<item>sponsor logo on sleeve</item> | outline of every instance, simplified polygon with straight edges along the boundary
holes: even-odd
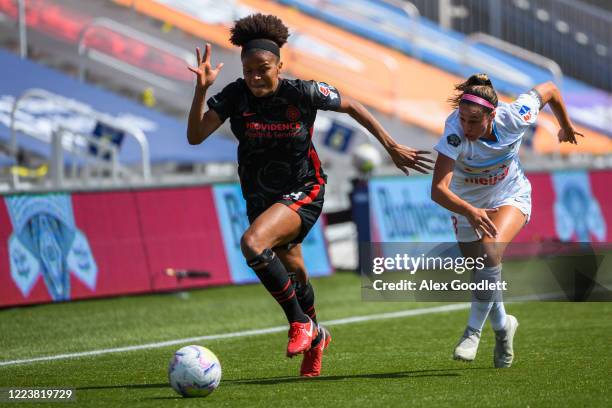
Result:
[[[457,147],[461,144],[461,140],[459,136],[456,134],[451,134],[447,136],[447,143],[452,146]]]

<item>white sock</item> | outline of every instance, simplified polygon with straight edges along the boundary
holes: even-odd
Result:
[[[504,329],[506,324],[506,313],[504,304],[501,300],[500,302],[494,302],[489,315],[490,322],[492,327],[494,331],[499,331]]]
[[[471,306],[470,315],[468,321],[468,326],[476,330],[481,331],[493,304],[493,302],[485,302],[481,301],[473,300]]]
[[[468,326],[474,329],[481,331],[494,303],[493,301],[495,293],[492,291],[473,291],[470,315],[468,321]],[[478,282],[484,280],[493,282],[499,279],[501,274],[501,264],[496,266],[483,268],[483,269],[474,271],[473,281]]]

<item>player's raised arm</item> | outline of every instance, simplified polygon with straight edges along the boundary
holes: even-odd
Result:
[[[398,144],[387,132],[376,118],[359,102],[343,95],[338,112],[347,113],[370,132],[386,149],[396,166],[405,173],[409,173],[409,168],[425,173],[433,169],[429,163],[433,163],[433,160],[426,156],[431,152],[418,150]]]
[[[548,104],[549,104],[561,128],[558,133],[559,142],[568,142],[573,144],[577,144],[576,135],[583,137],[583,135],[575,130],[572,124],[560,91],[554,83],[551,81],[537,85],[534,89],[538,94],[541,100],[541,108]]]
[[[206,93],[208,89],[214,82],[224,63],[220,63],[213,69],[210,62],[211,52],[211,45],[207,43],[205,46],[204,56],[202,56],[199,48],[196,48],[197,67],[188,67],[188,69],[196,75],[196,86],[193,99],[188,118],[187,133],[187,138],[190,144],[194,145],[201,143],[223,123],[216,112],[210,109],[204,112]]]

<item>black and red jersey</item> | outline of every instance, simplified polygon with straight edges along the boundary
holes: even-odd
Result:
[[[323,184],[327,181],[312,141],[312,133],[317,110],[337,110],[340,105],[340,95],[335,88],[323,82],[281,79],[278,87],[274,94],[266,97],[256,97],[251,93],[243,79],[239,79],[228,85],[219,93],[208,100],[207,105],[224,121],[229,117],[232,131],[239,141],[238,152],[239,175],[244,198],[249,202],[265,205],[296,187],[311,183]]]

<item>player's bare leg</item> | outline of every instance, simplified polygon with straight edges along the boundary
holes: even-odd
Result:
[[[246,259],[250,259],[260,254],[264,249],[277,247],[288,243],[292,240],[299,234],[301,226],[301,219],[298,214],[284,205],[276,202],[260,215],[250,226],[243,235],[241,242],[241,250]]]
[[[295,275],[294,281],[305,285],[308,281],[308,273],[305,264],[302,252],[302,244],[295,244],[293,245],[285,245],[274,248],[274,250],[279,257],[289,273]]]

